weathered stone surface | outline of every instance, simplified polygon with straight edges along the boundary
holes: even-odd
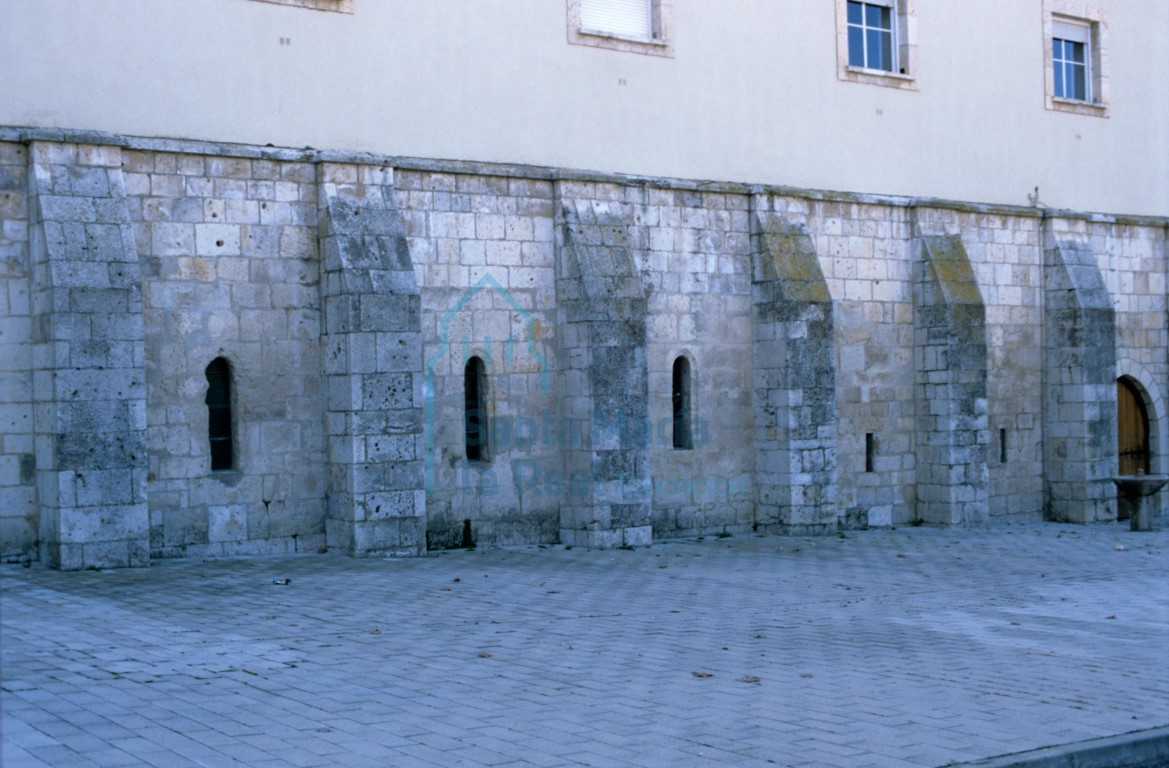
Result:
[[[917,424],[916,485],[918,519],[926,524],[981,526],[989,522],[987,452],[988,448],[986,310],[967,252],[959,235],[924,235],[918,237],[921,258],[916,268],[914,319]]]
[[[1049,520],[1069,522],[1099,522],[1117,519],[1116,492],[1110,479],[1117,461],[1116,398],[1117,353],[1116,346],[1116,312],[1089,245],[1083,241],[1059,239],[1050,229],[1045,234],[1045,279],[1046,389],[1043,416],[1047,438],[1045,444],[1046,514]]]
[[[561,354],[570,361],[580,360],[579,375],[572,379],[576,386],[564,394],[570,398],[583,398],[590,415],[580,448],[566,451],[565,463],[569,470],[589,473],[589,493],[568,499],[562,504],[560,537],[564,542],[596,547],[622,546],[625,529],[644,529],[650,522],[649,498],[627,498],[626,487],[648,481],[648,441],[637,427],[649,423],[645,292],[628,243],[621,207],[609,203],[562,196],[560,203],[563,220],[559,290],[563,297],[563,322],[577,332],[567,337]],[[577,355],[568,342],[573,338],[588,342],[591,355]]]
[[[37,554],[63,567],[144,562],[145,558],[305,551],[328,545],[351,552],[415,554],[429,548],[556,542],[631,547],[652,538],[751,531],[808,532],[910,523],[979,524],[988,519],[1112,520],[1115,506],[1106,482],[1115,455],[1115,376],[1134,381],[1149,411],[1155,463],[1168,456],[1169,329],[1164,222],[863,196],[433,161],[394,170],[377,157],[113,137],[125,147],[74,144],[42,131],[33,146],[0,141],[0,555],[17,561]],[[230,362],[235,465],[211,472],[206,366],[218,357]],[[479,460],[467,461],[465,365],[479,358],[488,449]],[[674,445],[673,367],[686,361],[692,445]]]
[[[418,348],[421,341],[418,287],[392,185],[392,171],[374,184],[327,181],[320,188],[321,219],[324,223],[321,250],[326,256],[321,292],[325,309],[323,345],[339,354],[326,355],[325,366],[330,382],[326,390],[326,418],[342,425],[328,435],[330,460],[328,544],[356,555],[421,554],[426,543],[414,520],[424,515],[424,498],[414,492],[423,489],[424,465],[409,441],[418,434],[421,423],[421,360],[412,356],[409,370],[395,357],[371,355],[381,337],[383,346],[393,339],[406,348]],[[319,171],[324,179],[357,179],[357,168],[326,164]]]
[[[56,145],[32,145],[30,161],[35,181],[28,192],[35,212],[31,257],[33,262],[32,307],[37,319],[34,357],[67,356],[68,363],[47,371],[52,385],[35,386],[37,450],[35,460],[39,493],[39,540],[41,560],[63,569],[118,567],[145,564],[148,558],[147,461],[145,424],[133,418],[107,418],[111,414],[145,413],[144,332],[140,284],[130,280],[112,283],[110,278],[138,268],[116,149],[112,168],[87,163],[102,152],[61,153]]]
[[[770,210],[758,210],[754,217],[754,299],[756,336],[752,363],[754,386],[756,524],[760,529],[794,533],[821,533],[837,529],[835,430],[836,426],[833,304],[808,228]]]

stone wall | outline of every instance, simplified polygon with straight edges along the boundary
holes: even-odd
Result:
[[[64,568],[138,564],[151,557],[311,551],[330,546],[354,554],[411,554],[455,546],[561,542],[590,546],[637,545],[672,536],[837,530],[903,524],[980,525],[989,520],[1104,520],[1114,518],[1115,378],[1128,375],[1145,395],[1152,422],[1155,471],[1167,469],[1169,368],[1164,222],[900,199],[569,173],[565,171],[129,139],[98,144],[43,138],[0,143],[1,379],[0,554],[8,560],[39,556]],[[231,369],[233,465],[211,470],[207,366],[221,358]],[[486,446],[468,461],[464,372],[471,357],[481,361]],[[674,443],[674,364],[685,360],[690,443]]]
[[[217,555],[311,551],[324,545],[325,458],[316,169],[311,163],[150,151],[129,151],[122,160],[129,209],[141,262],[146,334],[146,413],[149,459],[150,548],[152,556]],[[206,367],[218,357],[229,361],[232,375],[235,463],[229,471],[210,471]]]
[[[29,255],[28,148],[24,144],[0,143],[0,561],[18,560],[36,556],[39,521],[35,474],[33,384],[33,317],[31,303],[31,266]]]
[[[475,543],[500,545],[557,541],[560,504],[570,497],[562,460],[563,448],[574,444],[573,426],[561,423],[558,380],[560,335],[556,315],[552,182],[538,179],[403,170],[397,173],[398,200],[421,294],[425,490],[427,498],[426,543],[431,550]],[[464,369],[471,356],[482,360],[486,371],[485,415],[488,433],[482,461],[466,462],[464,418]]]

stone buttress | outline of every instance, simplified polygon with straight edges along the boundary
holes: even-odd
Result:
[[[31,165],[34,344],[35,459],[40,510],[41,562],[64,570],[147,565],[149,560],[149,519],[146,488],[147,478],[144,326],[140,268],[124,189],[120,150],[114,147],[36,142],[31,145]]]
[[[1082,242],[1058,240],[1049,228],[1045,233],[1044,393],[1044,471],[1046,482],[1046,515],[1049,520],[1067,522],[1100,522],[1116,520],[1116,492],[1109,478],[1115,469],[1117,453],[1116,402],[1117,354],[1115,336],[1116,313],[1090,247]]]
[[[759,211],[754,217],[753,301],[756,313],[753,352],[753,382],[755,421],[755,483],[757,503],[756,522],[762,530],[800,534],[828,532],[837,528],[836,491],[836,373],[832,300],[807,228],[774,213]]]
[[[425,493],[423,489],[421,320],[419,292],[394,194],[393,169],[324,163],[320,165],[321,251],[324,267],[322,285],[328,465],[327,543],[356,555],[416,555],[425,551]]]
[[[561,200],[561,254],[557,284],[558,301],[564,318],[562,338],[564,367],[563,415],[581,425],[578,443],[565,448],[565,474],[571,493],[561,507],[561,540],[563,544],[596,547],[649,545],[652,535],[649,484],[649,444],[652,431],[649,420],[646,316],[647,300],[629,245],[620,207],[617,203],[585,200]]]
[[[986,308],[961,237],[948,235],[918,235],[921,257],[916,266],[914,293],[914,343],[917,425],[916,448],[916,490],[918,519],[926,524],[980,526],[989,522],[987,453],[988,455],[987,362]]]

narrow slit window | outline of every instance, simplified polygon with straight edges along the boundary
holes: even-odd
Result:
[[[468,461],[483,461],[487,459],[487,442],[488,428],[485,404],[485,368],[482,359],[478,357],[473,357],[465,364],[464,377],[465,411],[465,441],[466,457]]]
[[[999,440],[1000,454],[999,459],[1001,464],[1006,464],[1008,461],[1008,454],[1007,431],[1005,428],[1000,428],[999,433]]]
[[[679,357],[674,361],[672,376],[672,397],[673,449],[692,449],[693,445],[691,431],[691,375],[689,361],[684,357]]]
[[[205,372],[208,384],[205,402],[208,409],[211,467],[212,471],[233,470],[234,464],[232,402],[230,365],[224,358],[217,358],[208,365]]]
[[[876,443],[874,433],[866,433],[865,438],[865,472],[870,473],[875,471],[875,455]]]

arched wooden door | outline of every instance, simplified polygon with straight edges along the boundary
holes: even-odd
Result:
[[[1117,380],[1118,417],[1119,475],[1136,475],[1138,470],[1148,474],[1150,470],[1149,422],[1146,408],[1140,393],[1129,380],[1123,378]]]

